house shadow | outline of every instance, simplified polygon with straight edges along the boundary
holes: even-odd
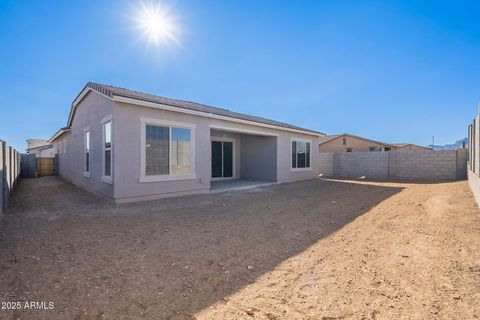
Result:
[[[34,180],[31,187],[22,187],[12,204],[10,214],[24,216],[22,223],[29,232],[30,247],[25,254],[33,250],[42,263],[35,266],[37,273],[46,270],[42,277],[19,279],[16,288],[8,288],[21,297],[24,286],[35,289],[38,295],[32,298],[57,302],[55,310],[45,314],[49,319],[62,318],[112,318],[183,319],[240,290],[287,259],[302,252],[315,243],[340,229],[388,198],[401,191],[402,187],[391,187],[318,179],[257,188],[249,190],[160,200],[117,206],[103,199],[95,197],[56,177],[49,177],[46,181],[50,191]],[[44,207],[31,207],[24,201],[37,192],[52,195],[49,201],[50,210]],[[62,264],[55,263],[58,256],[62,258]],[[25,219],[25,212],[33,219]],[[30,193],[22,200],[24,192]],[[27,265],[21,271],[28,272]],[[66,205],[57,205],[60,200]],[[28,318],[28,314],[17,314]]]
[[[468,180],[463,178],[459,179],[433,179],[435,180],[429,179],[400,179],[398,178],[380,179],[365,177],[350,178],[340,177],[332,177],[325,176],[317,179],[325,181],[352,183],[363,183],[361,182],[370,183],[387,183],[410,184],[421,184],[430,185],[448,183],[452,183],[462,181],[466,181]]]

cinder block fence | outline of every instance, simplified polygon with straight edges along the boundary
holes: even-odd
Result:
[[[7,207],[10,194],[15,187],[20,175],[20,165],[21,161],[19,152],[10,146],[8,146],[4,140],[0,140],[0,206],[0,216],[4,213]]]
[[[480,205],[480,140],[480,115],[477,115],[469,126],[468,129],[468,147],[469,151],[468,156],[468,179],[470,187],[475,197],[478,204]]]
[[[378,152],[352,152],[320,153],[320,173],[326,176],[345,178],[357,178],[364,177],[368,179],[391,180],[429,181],[448,180],[455,180],[466,179],[467,175],[467,149],[461,149],[459,150],[444,150],[404,151]]]

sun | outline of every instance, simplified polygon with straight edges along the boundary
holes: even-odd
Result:
[[[156,46],[163,44],[167,44],[170,42],[178,43],[178,36],[179,30],[176,24],[176,20],[171,14],[169,8],[161,5],[161,3],[155,3],[151,2],[149,3],[141,2],[141,6],[137,10],[137,15],[135,19],[137,21],[138,25],[142,32],[142,37],[148,38],[148,43]]]

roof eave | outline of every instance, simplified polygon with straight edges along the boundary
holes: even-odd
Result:
[[[209,112],[199,111],[172,105],[165,103],[161,103],[136,97],[133,97],[129,95],[124,95],[113,93],[111,99],[114,101],[128,103],[134,101],[139,101],[135,104],[141,105],[147,107],[154,107],[153,104],[159,107],[177,109],[172,111],[179,112],[180,109],[182,113],[194,114],[202,116],[213,118],[218,118],[230,121],[241,122],[246,123],[253,125],[273,128],[278,130],[287,131],[298,132],[303,134],[319,136],[325,135],[324,133],[316,131],[300,128],[297,129],[279,126],[258,121],[246,120],[239,118],[228,116],[221,115]]]
[[[70,131],[72,129],[65,127],[67,128],[62,128],[57,131],[47,142],[52,143],[58,138],[65,133]]]
[[[319,145],[321,145],[333,140],[346,136],[347,136],[363,140],[371,142],[378,144],[380,144],[387,147],[393,148],[397,148],[397,146],[386,143],[379,141],[374,140],[358,136],[346,133],[344,133],[331,138],[331,139],[326,140],[319,143]]]

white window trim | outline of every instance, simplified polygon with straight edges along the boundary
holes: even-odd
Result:
[[[102,172],[101,181],[109,184],[113,184],[113,145],[114,135],[113,130],[114,132],[113,123],[113,116],[110,114],[102,119],[101,121],[102,135]],[[108,122],[110,122],[111,130],[111,134],[110,157],[110,176],[105,175],[105,150],[106,152],[105,143],[105,129],[104,125]]]
[[[83,137],[84,146],[83,151],[84,149],[83,156],[83,176],[87,178],[90,178],[91,166],[91,134],[90,127],[86,127],[83,131],[84,132]],[[89,162],[88,168],[89,166],[89,171],[86,171],[86,156],[87,152],[86,145],[86,138],[88,132],[89,140],[89,148],[88,152],[89,156],[88,162]]]
[[[195,124],[179,122],[170,121],[154,118],[140,117],[141,128],[140,171],[139,182],[142,183],[154,182],[169,181],[192,180],[196,179],[195,170],[195,130],[196,126]],[[155,125],[169,127],[170,132],[172,127],[190,129],[191,135],[192,172],[188,174],[171,174],[171,173],[164,175],[145,175],[146,163],[146,151],[145,147],[146,139],[145,135],[146,133],[146,125]],[[171,151],[169,146],[169,163],[171,166],[171,157],[170,153]],[[171,139],[171,134],[169,138]]]
[[[233,138],[223,137],[213,137],[215,136],[211,137],[210,148],[210,163],[212,160],[211,158],[212,154],[211,147],[211,143],[212,141],[223,142],[232,142],[232,177],[228,177],[224,178],[223,175],[223,166],[222,169],[222,177],[213,178],[211,172],[210,177],[211,181],[216,181],[233,180],[238,178],[236,174],[236,145],[237,139]],[[222,163],[223,161],[223,145],[222,147]]]
[[[103,176],[102,174],[101,179],[101,181],[105,183],[112,184],[113,184],[113,180],[111,176]]]
[[[312,171],[312,140],[302,138],[298,138],[292,137],[290,143],[290,172],[307,171]],[[305,168],[293,168],[292,166],[293,164],[291,159],[293,150],[292,148],[292,144],[294,141],[297,142],[305,142],[310,144],[309,161],[310,166]]]

